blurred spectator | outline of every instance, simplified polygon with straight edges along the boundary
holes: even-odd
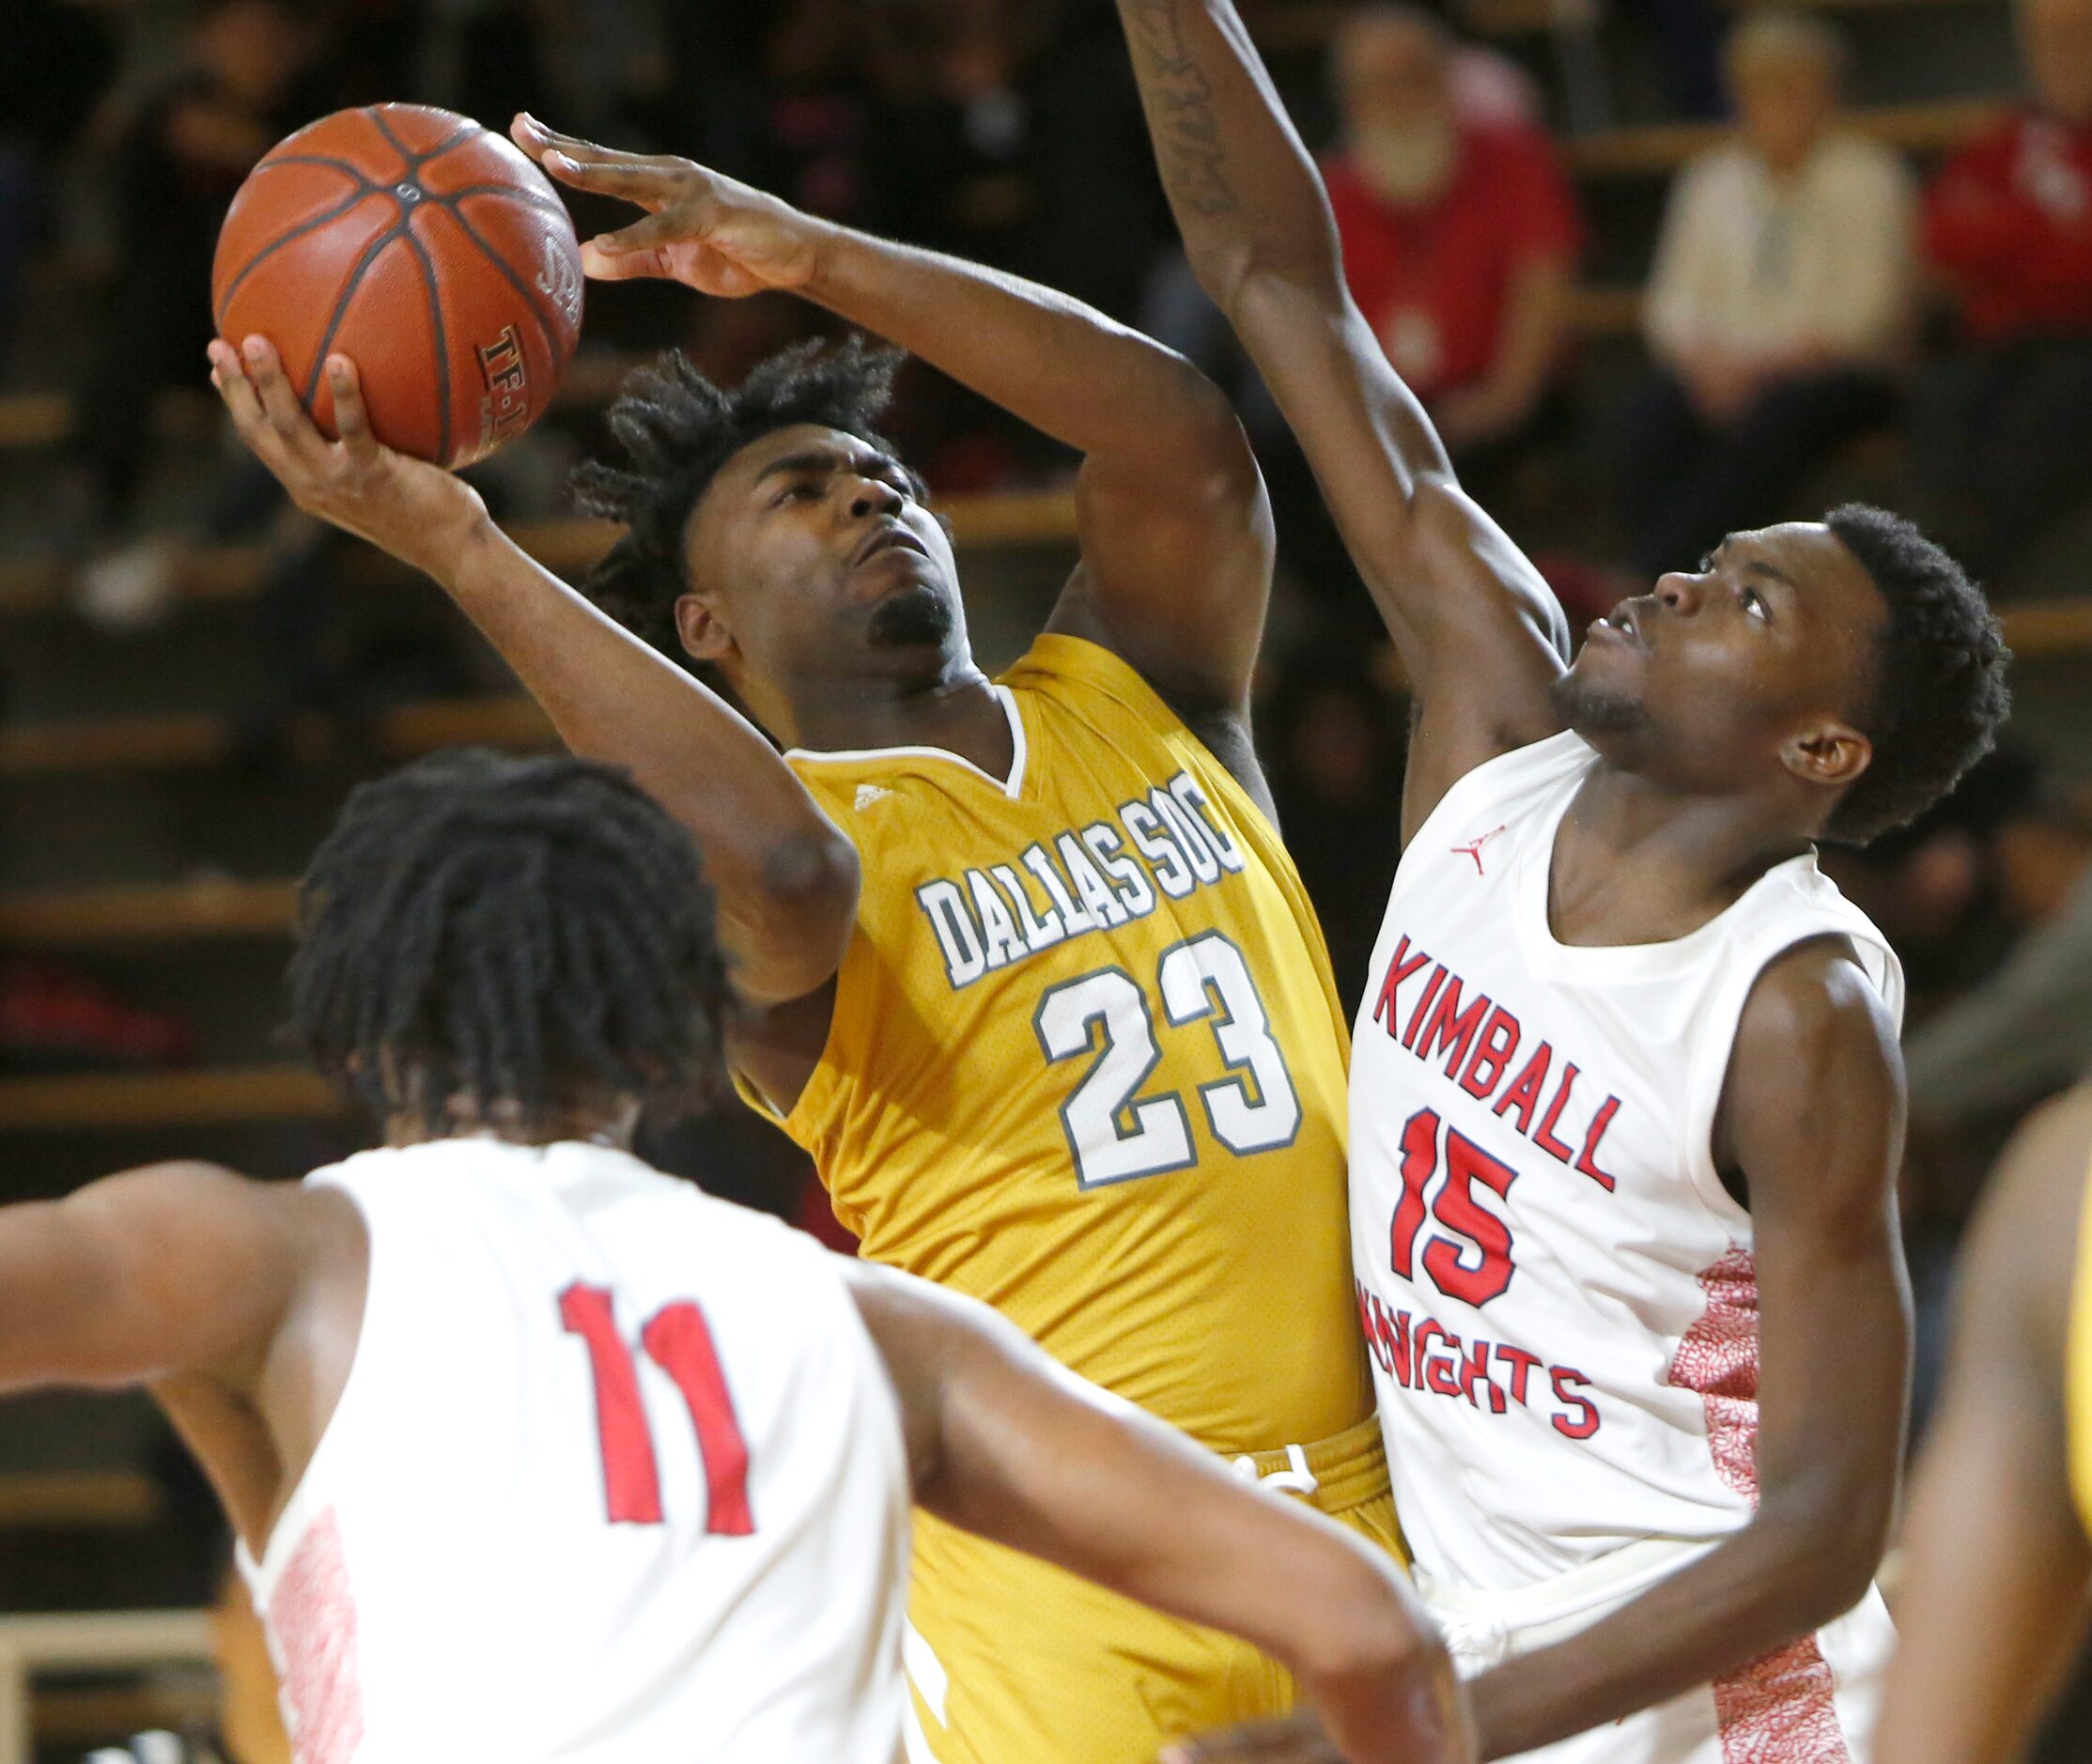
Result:
[[[80,444],[96,493],[95,519],[106,531],[128,518],[148,455],[150,402],[166,386],[204,384],[203,350],[213,332],[209,302],[210,266],[223,214],[248,170],[282,135],[320,108],[301,86],[318,44],[304,9],[287,0],[203,0],[193,22],[188,68],[147,96],[117,141],[110,172],[119,267],[81,397]]]
[[[1932,520],[1981,573],[1997,572],[2092,487],[2085,444],[2085,412],[2092,408],[2092,0],[2021,0],[2017,23],[2036,102],[1978,137],[1945,163],[1929,193],[1925,219],[1925,253],[1953,291],[1965,350],[1936,369],[1924,389],[1914,461]]]
[[[2053,812],[2002,828],[1995,855],[2008,908],[2029,930],[2003,964],[1979,985],[1925,1020],[1907,1038],[1913,1133],[1937,1137],[1990,1111],[2019,1111],[2092,1072],[2092,830],[2077,815]]]
[[[1147,165],[1145,128],[1115,22],[1105,8],[1064,8],[1051,0],[886,0],[860,10],[869,35],[867,70],[875,96],[867,144],[867,193],[881,225],[897,237],[1027,275],[1123,317],[1133,310],[1152,251],[1168,227]]]
[[[1268,705],[1259,713],[1280,823],[1324,930],[1335,978],[1347,1012],[1356,1009],[1386,905],[1387,881],[1401,856],[1401,794],[1405,742],[1402,706],[1375,682],[1370,671],[1371,651],[1332,642],[1289,658]]]
[[[0,58],[0,367],[9,351],[26,254],[39,224],[50,164],[78,133],[115,69],[115,33],[100,9],[76,0],[15,0],[8,9],[8,27],[13,52]]]
[[[1630,418],[1622,501],[1634,565],[1644,579],[1692,564],[1728,531],[1765,523],[1842,444],[1894,416],[1898,398],[1891,370],[1906,341],[1913,289],[1914,178],[1892,151],[1837,127],[1841,45],[1827,24],[1792,14],[1757,15],[1736,28],[1728,47],[1726,75],[1739,118],[1738,137],[1684,166],[1671,193],[1650,286],[1644,325],[1659,368]]]
[[[1451,452],[1471,476],[1482,455],[1510,446],[1531,432],[1554,386],[1563,348],[1566,298],[1582,233],[1574,202],[1544,136],[1528,124],[1461,98],[1481,83],[1461,73],[1457,45],[1437,19],[1407,6],[1370,5],[1347,16],[1332,49],[1342,138],[1324,168],[1353,292],[1395,367],[1430,409]]]

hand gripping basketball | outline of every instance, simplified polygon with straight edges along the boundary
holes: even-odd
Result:
[[[478,493],[449,472],[383,446],[371,431],[354,364],[338,355],[328,357],[326,371],[340,439],[332,442],[320,433],[297,397],[272,345],[259,336],[246,338],[240,352],[219,340],[209,345],[212,380],[242,441],[280,481],[298,507],[371,543],[441,579],[458,549],[487,518]]]
[[[619,152],[550,131],[526,114],[519,114],[511,127],[512,139],[549,175],[568,186],[619,198],[651,211],[647,218],[583,243],[581,263],[587,275],[599,281],[649,277],[677,280],[704,293],[729,299],[806,286],[818,270],[822,224],[775,198],[682,158]]]

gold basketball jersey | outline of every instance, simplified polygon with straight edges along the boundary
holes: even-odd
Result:
[[[1065,1364],[1225,1452],[1325,1439],[1367,1416],[1371,1401],[1352,1293],[1345,1200],[1346,1031],[1317,921],[1275,829],[1223,767],[1127,663],[1084,640],[1047,634],[996,685],[1015,741],[1012,776],[998,780],[945,750],[916,749],[786,756],[798,775],[859,847],[863,875],[857,930],[841,969],[824,1058],[783,1127],[814,1156],[841,1221],[862,1239],[864,1255],[992,1303]]]
[[[2069,1301],[2064,1381],[2067,1457],[2070,1485],[2079,1517],[2088,1538],[2092,1538],[2092,1169],[2084,1187],[2076,1235],[2077,1252]]]

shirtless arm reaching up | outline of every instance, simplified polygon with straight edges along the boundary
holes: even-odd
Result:
[[[1245,344],[1298,439],[1402,657],[1418,705],[1402,815],[1406,839],[1453,782],[1484,760],[1561,730],[1548,690],[1566,666],[1568,631],[1551,592],[1505,533],[1460,488],[1447,453],[1421,405],[1390,365],[1346,288],[1336,230],[1322,182],[1230,0],[1119,0],[1162,178],[1195,272]]]

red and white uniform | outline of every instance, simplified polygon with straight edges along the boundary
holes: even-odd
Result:
[[[1351,1202],[1355,1265],[1398,1509],[1422,1590],[1471,1667],[1573,1633],[1743,1526],[1756,1505],[1758,1321],[1751,1216],[1723,1188],[1710,1141],[1737,1025],[1751,986],[1771,959],[1805,939],[1842,936],[1899,1018],[1901,969],[1877,930],[1805,856],[1779,864],[1706,927],[1674,942],[1615,948],[1565,947],[1550,934],[1546,894],[1556,831],[1597,755],[1568,733],[1495,759],[1457,781],[1418,833],[1400,864],[1356,1028],[1351,1086]],[[1820,1764],[1860,1756],[1892,1631],[1873,1593],[1852,1616],[1728,1681],[1532,1756],[1556,1764]]]
[[[710,1199],[621,1152],[576,1142],[535,1148],[460,1137],[357,1156],[307,1179],[346,1191],[368,1224],[371,1269],[362,1333],[339,1403],[259,1562],[240,1558],[271,1638],[299,1764],[434,1764],[468,1759],[616,1764],[657,1758],[765,1764],[798,1758],[894,1764],[906,1695],[900,1667],[910,1500],[897,1400],[831,1255],[774,1220]]]

